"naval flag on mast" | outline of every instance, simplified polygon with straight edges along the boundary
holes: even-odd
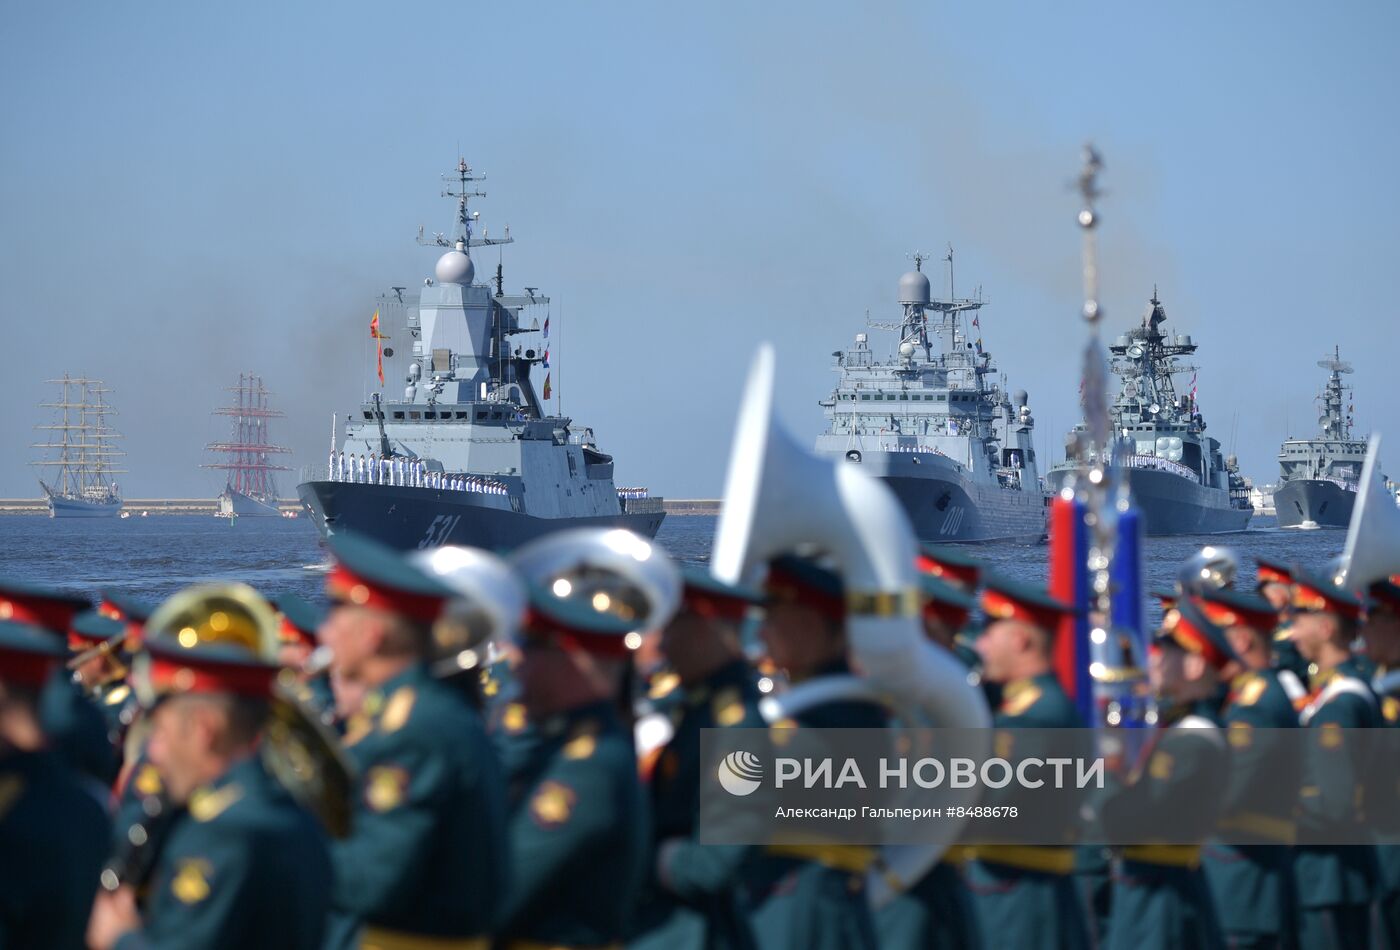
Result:
[[[552,390],[551,385],[550,374],[547,372],[543,387],[543,399],[547,401],[550,399]]]
[[[377,350],[377,370],[380,387],[384,386],[383,355],[383,346],[382,341],[389,338],[380,332],[379,325],[379,311],[376,309],[370,324],[370,336],[376,340]]]

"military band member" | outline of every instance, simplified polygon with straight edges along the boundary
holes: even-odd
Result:
[[[949,848],[930,871],[881,907],[876,914],[876,924],[882,948],[974,948],[982,946],[975,913],[963,876],[962,867],[968,857],[968,849],[956,845]],[[941,579],[936,574],[920,571],[919,583],[923,604],[921,613],[925,635],[929,640],[950,651],[968,668],[970,683],[980,683],[981,659],[963,637],[976,601],[972,593]]]
[[[326,585],[333,604],[318,637],[333,653],[334,686],[350,690],[356,698],[344,735],[345,750],[358,770],[359,786],[350,837],[331,843],[335,873],[328,945],[389,949],[428,944],[449,948],[485,947],[503,898],[505,808],[502,777],[478,716],[455,691],[433,680],[428,668],[432,624],[454,593],[388,549],[358,537],[339,534],[329,543],[335,562]]]
[[[1380,703],[1381,717],[1388,728],[1400,727],[1400,587],[1396,583],[1400,575],[1372,583],[1368,589],[1370,603],[1363,631],[1366,653],[1377,669],[1371,683]],[[1380,939],[1392,950],[1400,949],[1400,844],[1386,843],[1377,847],[1379,876],[1376,903]],[[1389,807],[1373,802],[1373,814],[1393,842],[1400,825],[1400,811],[1392,796]],[[1381,765],[1390,769],[1393,776],[1398,767],[1393,755]],[[1393,783],[1388,786],[1393,797],[1400,783]],[[1389,740],[1388,749],[1396,749],[1395,740]]]
[[[1082,728],[1084,723],[1053,673],[1054,634],[1061,617],[1074,609],[1037,588],[993,576],[985,579],[980,601],[988,622],[977,643],[986,679],[1002,685],[1002,700],[992,719],[997,729]],[[985,945],[1074,950],[1088,946],[1089,940],[1080,899],[1073,877],[1077,855],[1069,840],[1063,848],[1003,845],[976,847],[976,860],[969,866],[968,881]],[[1013,760],[1031,750],[1018,748],[1013,732],[999,732],[997,755]],[[1065,815],[1067,828],[1073,821],[1072,815]]]
[[[130,883],[110,889],[111,881],[96,897],[87,937],[94,950],[182,947],[221,948],[263,947],[318,948],[323,940],[331,876],[328,848],[318,823],[267,773],[257,752],[278,668],[233,643],[201,640],[192,628],[158,633],[147,642],[148,661],[132,675],[152,726],[146,751],[172,802],[184,806],[166,833],[151,879],[150,898],[140,912]]]
[[[1300,572],[1294,574],[1291,638],[1303,659],[1316,668],[1308,703],[1300,717],[1301,724],[1318,735],[1304,774],[1299,816],[1300,843],[1295,860],[1297,888],[1302,909],[1299,943],[1300,948],[1367,947],[1369,939],[1369,903],[1375,895],[1375,852],[1372,846],[1345,846],[1323,843],[1359,826],[1365,803],[1357,795],[1368,779],[1367,766],[1359,751],[1357,731],[1382,724],[1373,692],[1361,676],[1350,650],[1363,611],[1363,600],[1324,579]]]
[[[1301,657],[1289,634],[1289,626],[1286,620],[1279,624],[1274,633],[1273,652],[1273,665],[1279,674],[1278,678],[1296,711],[1300,712],[1307,702],[1308,662]],[[1256,558],[1258,564],[1257,581],[1257,593],[1264,599],[1283,617],[1292,609],[1293,566]]]
[[[639,637],[632,622],[536,587],[530,591],[530,610],[520,634],[519,699],[530,726],[514,734],[523,746],[516,754],[508,750],[509,774],[508,860],[509,878],[499,942],[505,947],[604,947],[624,938],[647,865],[647,817],[631,735],[619,720],[616,700],[630,656],[629,638]]]
[[[0,946],[28,950],[77,950],[84,947],[86,921],[107,845],[108,822],[101,804],[81,787],[79,777],[50,748],[38,712],[39,695],[61,667],[67,651],[51,633],[29,624],[0,620],[0,856]]]
[[[1141,837],[1144,829],[1171,822],[1186,843],[1130,846],[1122,849],[1105,946],[1111,950],[1136,950],[1143,947],[1224,947],[1224,941],[1207,882],[1200,868],[1201,844],[1214,830],[1227,777],[1228,748],[1219,723],[1220,690],[1227,670],[1240,662],[1220,628],[1208,620],[1193,600],[1184,597],[1177,605],[1177,620],[1160,631],[1149,656],[1152,685],[1162,702],[1157,728],[1138,768],[1097,807],[1097,817],[1109,837]]]
[[[59,668],[40,696],[39,714],[51,747],[91,782],[93,789],[109,786],[117,774],[121,761],[108,736],[106,719],[79,684],[75,683],[66,669]],[[66,643],[73,618],[90,608],[92,602],[86,597],[27,583],[0,578],[0,621],[9,620],[35,625],[49,631],[61,644]]]
[[[878,946],[873,917],[864,890],[866,873],[876,858],[874,849],[833,843],[805,845],[772,844],[755,857],[746,903],[759,948],[857,948]],[[851,674],[847,651],[845,587],[840,576],[810,560],[786,555],[771,562],[766,580],[767,610],[761,636],[773,665],[795,686],[828,677]],[[771,724],[770,737],[775,746],[782,746],[790,728],[886,728],[889,720],[885,707],[864,699],[839,699],[812,705],[790,719]]]
[[[674,730],[651,771],[649,787],[654,851],[649,885],[639,906],[636,934],[628,941],[629,947],[686,948],[748,947],[754,942],[737,902],[737,891],[749,847],[698,843],[701,776],[701,729],[761,729],[767,725],[760,713],[756,673],[745,658],[739,628],[749,610],[763,599],[758,592],[719,582],[705,570],[684,566],[682,606],[660,634],[658,647],[668,669],[678,677],[678,687],[669,708]]]
[[[334,709],[335,699],[330,683],[328,658],[324,665],[317,662],[318,632],[325,621],[325,610],[294,594],[282,594],[271,601],[278,614],[279,663],[295,675],[300,698],[322,713],[324,722],[335,723]]]
[[[1203,862],[1228,945],[1241,948],[1274,948],[1283,946],[1297,928],[1297,903],[1293,885],[1292,850],[1296,835],[1293,812],[1301,777],[1295,756],[1282,746],[1283,734],[1270,731],[1297,729],[1298,715],[1270,663],[1272,639],[1279,618],[1276,610],[1260,596],[1227,589],[1203,593],[1198,603],[1208,618],[1221,627],[1239,661],[1238,668],[1225,671],[1232,676],[1222,715],[1231,753],[1230,781],[1226,791],[1219,827],[1233,840],[1252,842],[1233,845],[1213,843],[1206,846]]]

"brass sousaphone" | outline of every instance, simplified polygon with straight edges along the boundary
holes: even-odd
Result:
[[[317,816],[331,835],[343,838],[349,831],[353,797],[352,768],[342,752],[337,738],[321,721],[316,709],[303,697],[294,670],[283,669],[275,683],[260,753],[266,768],[302,806]],[[147,637],[166,636],[187,649],[210,641],[239,646],[265,662],[278,663],[278,622],[274,609],[252,588],[243,584],[201,584],[182,589],[162,604],[146,624]],[[140,700],[148,707],[155,699],[149,685],[149,657],[141,654],[133,663],[133,681]]]

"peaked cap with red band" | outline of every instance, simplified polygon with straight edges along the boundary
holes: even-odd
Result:
[[[119,621],[106,616],[97,611],[89,611],[75,616],[68,629],[68,646],[75,651],[83,651],[113,639],[122,637],[127,627]]]
[[[1183,599],[1177,606],[1178,618],[1175,623],[1161,630],[1156,639],[1158,643],[1169,642],[1186,651],[1201,655],[1214,669],[1220,669],[1230,662],[1240,662],[1238,656],[1230,646],[1222,628],[1211,621],[1193,599]]]
[[[60,634],[66,634],[74,616],[90,608],[92,602],[86,597],[58,590],[6,579],[0,579],[0,619],[39,626]]]
[[[337,534],[327,542],[336,562],[327,578],[326,591],[332,600],[345,604],[381,609],[421,623],[430,624],[438,619],[446,603],[455,596],[452,590],[412,565],[400,553],[357,535]]]
[[[839,575],[820,566],[811,559],[788,555],[774,559],[770,564],[765,584],[768,603],[797,603],[810,606],[831,620],[841,623],[846,618],[846,607],[844,585]]]
[[[967,555],[945,548],[925,546],[919,550],[915,560],[916,567],[921,573],[930,575],[950,584],[966,589],[971,589],[977,587],[982,571],[980,563]]]
[[[1050,596],[1043,590],[993,575],[987,577],[981,596],[981,605],[989,621],[1002,620],[1019,620],[1033,624],[1054,633],[1062,616],[1079,612],[1073,606]]]
[[[763,595],[751,589],[723,582],[714,577],[708,570],[693,565],[683,564],[681,570],[683,583],[682,600],[685,609],[703,617],[737,622],[743,620],[749,608],[764,603]]]
[[[926,615],[932,614],[956,630],[962,629],[967,623],[972,611],[976,604],[976,599],[969,593],[930,574],[920,574],[919,587],[923,602],[923,609]]]
[[[146,656],[138,660],[133,670],[133,681],[143,704],[149,706],[170,695],[185,694],[230,694],[255,698],[270,697],[280,669],[278,665],[265,662],[246,649],[234,643],[196,640],[187,648],[175,637],[162,634],[152,637],[147,643]]]
[[[315,646],[317,642],[317,633],[325,618],[325,612],[304,599],[294,594],[284,594],[274,599],[271,603],[279,614],[279,638],[284,643],[303,643]]]
[[[1225,628],[1236,626],[1247,626],[1263,634],[1271,634],[1279,623],[1278,613],[1268,602],[1258,595],[1230,589],[1210,589],[1203,592],[1198,599],[1200,608],[1209,620]]]
[[[155,611],[157,604],[116,592],[103,590],[97,609],[99,614],[121,622],[125,625],[125,645],[128,650],[134,650],[139,648],[143,640],[145,623]]]
[[[634,624],[612,614],[599,612],[584,602],[559,597],[542,587],[530,584],[528,610],[520,632],[521,639],[527,642],[553,642],[565,650],[583,652],[603,657],[625,658],[641,641],[640,636],[628,638],[637,631]]]
[[[1261,587],[1269,583],[1277,583],[1288,585],[1293,583],[1293,567],[1261,559],[1256,559],[1258,564],[1257,581],[1257,586]]]
[[[1151,595],[1158,600],[1163,611],[1175,609],[1180,597],[1179,591],[1171,590],[1158,590]]]
[[[0,682],[41,689],[49,681],[66,655],[63,642],[47,629],[28,623],[0,621]]]
[[[1389,579],[1379,580],[1369,585],[1367,592],[1374,607],[1382,607],[1396,613],[1400,613],[1400,586],[1393,577]]]
[[[1292,605],[1296,610],[1333,613],[1348,620],[1360,620],[1365,606],[1365,601],[1350,592],[1336,586],[1327,579],[1302,571],[1294,573]]]

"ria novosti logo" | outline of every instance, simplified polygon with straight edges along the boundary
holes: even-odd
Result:
[[[755,754],[745,751],[737,751],[729,754],[722,760],[718,768],[718,779],[724,790],[735,796],[746,796],[759,789],[763,776],[762,762]]]

